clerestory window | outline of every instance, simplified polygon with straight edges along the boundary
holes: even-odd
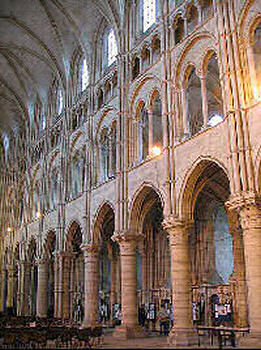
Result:
[[[156,20],[156,0],[143,0],[143,30],[144,32],[154,24]]]
[[[89,75],[86,59],[83,59],[82,63],[81,80],[81,91],[83,92],[87,87],[89,83]]]
[[[57,98],[57,112],[59,116],[62,112],[63,108],[63,97],[61,88],[58,89]]]
[[[113,30],[112,28],[109,32],[108,37],[108,66],[115,62],[116,58],[116,57],[118,53],[117,45],[115,35]]]

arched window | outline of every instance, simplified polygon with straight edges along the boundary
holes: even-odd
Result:
[[[143,0],[143,30],[144,32],[148,29],[155,23],[156,19],[156,0]]]
[[[150,52],[147,46],[144,46],[142,49],[141,53],[142,63],[142,67],[144,71],[149,65],[150,63]]]
[[[194,67],[190,73],[188,78],[187,91],[187,96],[188,118],[188,122],[189,132],[192,137],[195,134],[200,131],[203,125],[202,103],[201,92],[201,82],[199,78],[196,74],[196,71]]]
[[[213,4],[213,0],[204,0],[203,7],[203,15],[204,19],[206,19],[212,16],[214,12]]]
[[[160,55],[161,47],[161,43],[160,39],[157,34],[156,36],[153,37],[152,42],[152,61],[155,62],[159,56]]]
[[[152,113],[153,117],[152,119],[153,139],[153,146],[157,146],[161,147],[163,143],[163,136],[162,117],[162,103],[158,91],[152,103]]]
[[[81,75],[81,92],[83,92],[87,87],[89,83],[89,74],[88,70],[87,63],[86,59],[84,59],[82,60]]]
[[[81,162],[78,156],[76,156],[73,158],[72,167],[72,196],[73,198],[77,196],[81,193],[82,189],[82,173],[81,168],[82,170],[81,163]]]
[[[138,160],[141,161],[146,159],[149,153],[149,131],[148,112],[146,108],[145,109],[145,104],[143,103],[139,111],[138,118],[138,143],[137,148],[139,149]]]
[[[118,53],[117,45],[115,35],[113,29],[111,29],[108,34],[108,66],[109,66],[116,61],[116,57]]]
[[[184,35],[184,21],[180,15],[174,20],[173,29],[174,27],[174,40],[175,44],[177,44],[183,39]]]
[[[102,88],[99,88],[98,93],[98,107],[99,109],[102,105],[104,101],[103,102],[104,95],[103,97],[103,92]]]
[[[198,23],[198,11],[196,6],[192,4],[189,8],[187,13],[188,27],[188,31],[189,33],[193,31],[197,25]]]
[[[256,94],[259,98],[261,95],[261,23],[259,23],[255,30],[254,35],[254,43],[253,50],[255,67],[256,75],[256,86],[257,90]]]
[[[108,130],[106,129],[104,129],[101,136],[100,141],[100,176],[101,182],[104,181],[106,181],[108,179],[109,171],[109,141]]]
[[[139,75],[140,71],[140,61],[139,57],[135,55],[132,61],[132,78],[133,80]]]
[[[45,130],[46,126],[46,116],[47,115],[43,114],[41,116],[41,129],[42,131]]]
[[[217,54],[213,54],[211,58],[209,59],[207,67],[206,75],[207,107],[208,125],[213,126],[217,124],[223,120],[223,107],[222,94],[219,76],[219,70],[217,58]]]
[[[53,170],[50,181],[50,208],[51,210],[56,209],[57,205],[57,201],[58,187],[58,176],[57,171]]]
[[[114,176],[116,175],[116,147],[117,133],[116,124],[115,122],[112,128],[111,135],[111,175]]]
[[[63,108],[63,97],[62,90],[59,86],[57,93],[57,112],[59,116],[62,112]]]

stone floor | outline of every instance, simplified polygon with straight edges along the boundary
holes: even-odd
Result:
[[[167,343],[167,336],[161,336],[158,334],[151,334],[144,338],[139,338],[123,340],[115,339],[112,334],[112,331],[106,331],[103,337],[103,343],[100,345],[96,345],[92,348],[99,349],[173,349],[175,348]],[[197,346],[190,347],[190,349],[219,349],[218,343],[216,338],[213,345],[210,344],[208,340],[203,345],[202,343],[201,347]],[[223,349],[236,349],[229,345],[228,343],[227,346],[223,346]],[[237,345],[237,349],[241,347]]]

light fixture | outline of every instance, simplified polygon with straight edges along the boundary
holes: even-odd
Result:
[[[222,116],[221,116],[217,114],[216,114],[214,115],[210,118],[210,119],[208,123],[211,127],[215,126],[223,121],[223,120]]]
[[[41,217],[41,214],[39,210],[36,214],[36,217],[39,218]]]
[[[255,86],[254,89],[254,96],[256,100],[261,100],[261,83],[260,86]]]
[[[160,155],[162,151],[160,147],[156,146],[153,146],[151,150],[152,155],[155,156],[159,156]]]

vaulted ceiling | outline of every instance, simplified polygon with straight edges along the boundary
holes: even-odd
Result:
[[[59,77],[64,85],[69,74],[70,61],[75,49],[80,46],[85,53],[91,56],[94,51],[97,33],[104,20],[111,24],[117,33],[120,27],[120,12],[122,8],[121,0],[0,0],[0,128],[0,132],[7,132],[21,125],[29,116],[30,108],[38,98],[43,104],[47,102],[48,91],[54,76]]]

